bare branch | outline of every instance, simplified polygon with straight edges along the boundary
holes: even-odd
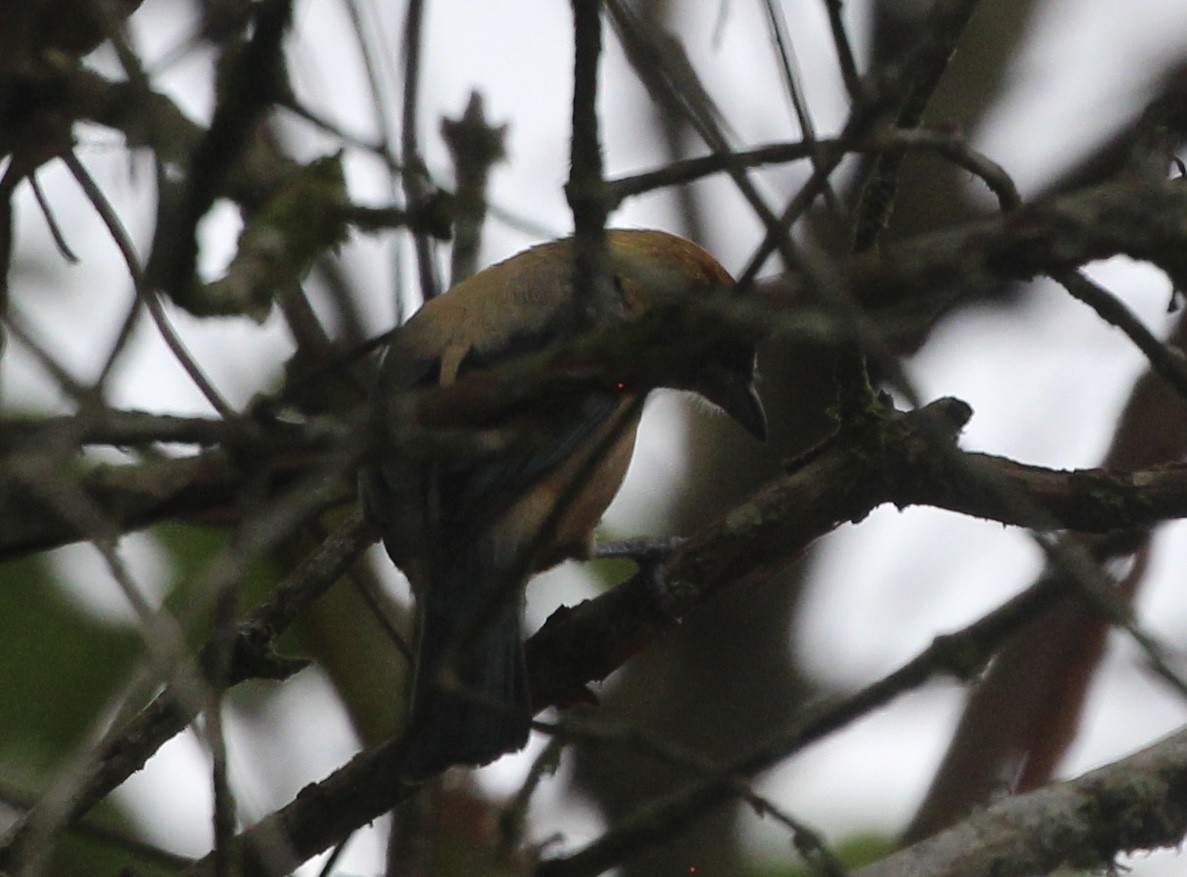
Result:
[[[1116,856],[1124,852],[1178,846],[1187,830],[1187,732],[1182,731],[1140,752],[1071,781],[1053,785],[1028,794],[1008,798],[991,805],[952,828],[857,871],[854,877],[1013,877],[1049,873],[1064,865],[1076,869],[1110,869]]]

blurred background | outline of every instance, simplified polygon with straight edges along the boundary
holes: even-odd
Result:
[[[602,685],[600,714],[720,756],[758,738],[810,698],[860,689],[1032,582],[1044,560],[1025,532],[934,510],[885,508],[822,539],[796,567],[731,590]],[[929,125],[962,133],[1013,177],[1027,199],[1064,188],[1084,177],[1187,59],[1187,6],[1175,0],[986,0],[980,4],[925,118]],[[1101,465],[1146,361],[1125,338],[1047,280],[965,304],[946,315],[904,363],[922,400],[956,395],[975,409],[961,446],[1060,469]],[[475,92],[489,123],[504,127],[505,159],[492,167],[481,266],[572,229],[563,187],[568,175],[573,46],[569,5],[555,0],[438,0],[425,4],[417,127],[428,178],[449,189],[457,182],[440,120],[460,118]],[[0,566],[0,791],[10,805],[66,776],[108,722],[144,694],[137,617],[93,548],[80,543]],[[288,646],[319,661],[283,684],[252,682],[231,692],[226,718],[231,776],[244,823],[263,817],[392,727],[403,660],[350,596],[331,594]],[[26,340],[10,335],[0,360],[0,404],[7,416],[71,414],[76,406],[46,357],[83,385],[93,381],[127,314],[132,287],[119,251],[67,168],[52,160],[36,176],[77,264],[64,260],[29,185],[15,189],[9,296]],[[649,402],[630,477],[603,524],[605,538],[688,532],[737,502],[830,430],[831,377],[822,350],[772,342],[760,360],[773,437],[765,448],[675,393]],[[294,106],[269,115],[270,132],[281,150],[301,163],[340,152],[348,191],[356,203],[381,206],[405,197],[389,160],[402,133],[404,4],[368,0],[299,0],[286,47]],[[838,847],[888,844],[910,824],[942,760],[968,696],[954,681],[933,684],[854,724],[760,778],[758,788]],[[771,34],[770,6],[746,0],[638,4],[680,40],[735,148],[803,139]],[[418,305],[416,258],[406,232],[356,233],[312,269],[304,290],[327,335],[347,347],[392,326]],[[571,747],[530,803],[527,834],[550,854],[581,847],[647,796],[680,779],[636,754]],[[1187,721],[1187,704],[1153,677],[1130,640],[1113,632],[1058,776],[1073,776],[1134,751]],[[165,849],[196,857],[209,849],[209,756],[193,734],[178,735],[113,795],[102,816]],[[151,86],[205,125],[214,108],[216,45],[209,29],[234,3],[145,0],[125,26]],[[217,389],[237,409],[280,387],[297,343],[286,315],[196,317],[171,306],[169,317]],[[600,104],[606,173],[610,179],[707,152],[694,133],[658,108],[608,27]],[[629,874],[786,874],[797,861],[785,828],[740,805],[710,815]],[[762,225],[727,176],[626,200],[609,224],[667,229],[694,237],[737,273],[761,240]],[[150,250],[157,218],[155,158],[108,126],[77,125],[75,153],[113,205],[143,258]],[[150,604],[185,606],[186,588],[227,545],[223,529],[173,522],[125,537],[119,548]],[[213,411],[148,321],[139,322],[106,388],[109,405],[161,413],[210,415]],[[824,1],[788,0],[777,5],[817,136],[835,135],[849,108]],[[935,157],[907,161],[887,244],[997,210],[983,184]],[[1175,523],[1157,531],[1136,602],[1143,625],[1177,652],[1187,639],[1187,530]],[[842,9],[860,68],[896,53],[913,37],[930,3],[850,1]],[[1172,332],[1171,285],[1160,272],[1119,259],[1089,269],[1160,337]],[[627,575],[626,564],[570,564],[537,578],[528,589],[530,626]],[[199,226],[199,273],[209,281],[225,272],[243,224],[236,206],[220,199]],[[478,772],[464,795],[498,800],[515,793],[545,742],[535,738],[528,750]],[[387,820],[355,835],[335,868],[342,873],[382,872]],[[755,170],[751,179],[772,205],[783,205],[808,176],[803,162]],[[835,256],[848,246],[836,217],[822,210],[806,219],[799,236]],[[400,618],[409,596],[380,551],[368,566]],[[1138,876],[1183,873],[1173,851],[1126,861]],[[114,80],[128,74],[108,41],[86,56],[85,65]],[[247,593],[264,594],[285,558],[261,558]],[[833,177],[839,199],[851,204],[859,160]],[[1141,421],[1152,434],[1179,429],[1157,406]],[[447,277],[448,243],[432,253]],[[127,459],[114,450],[90,453],[101,462]]]

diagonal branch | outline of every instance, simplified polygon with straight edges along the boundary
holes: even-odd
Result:
[[[1049,873],[1065,865],[1074,870],[1113,870],[1115,857],[1124,852],[1180,845],[1187,830],[1187,731],[1181,731],[1149,748],[1076,779],[999,801],[950,829],[889,856],[855,873],[854,877],[1010,877]]]
[[[1034,521],[1001,495],[1017,489],[1033,500],[1028,504],[1078,527],[1134,526],[1136,519],[1107,519],[1125,495],[1134,500],[1128,511],[1141,517],[1143,491],[1154,484],[1153,494],[1187,515],[1187,468],[1177,467],[1127,475],[1103,473],[1058,473],[981,455],[936,453],[936,434],[953,439],[970,412],[962,402],[943,400],[919,411],[888,417],[863,437],[835,442],[786,478],[767,487],[718,522],[695,533],[666,561],[664,578],[672,585],[669,597],[660,608],[648,583],[638,576],[596,599],[556,612],[528,644],[533,701],[540,708],[584,699],[586,683],[602,679],[667,629],[673,621],[719,592],[798,556],[809,543],[844,520],[859,520],[880,503],[910,504],[923,502],[1020,524]],[[344,837],[346,833],[391,808],[411,791],[395,781],[402,745],[396,740],[360,755],[238,839],[242,854],[252,849],[250,874],[280,874]],[[901,672],[912,685],[961,663],[942,642],[933,654]],[[897,675],[859,708],[850,705],[846,720],[904,688]],[[286,857],[275,859],[258,853],[269,836],[285,838]],[[989,625],[995,637],[1009,626],[996,617]],[[1029,617],[1009,610],[1006,619]],[[992,479],[995,491],[979,487]],[[1020,600],[1039,600],[1038,592]],[[208,873],[201,864],[192,873]],[[764,758],[778,758],[767,748]]]

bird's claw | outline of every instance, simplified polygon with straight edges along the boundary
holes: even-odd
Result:
[[[668,585],[665,568],[666,561],[677,548],[686,540],[682,537],[638,537],[597,544],[593,556],[598,559],[627,559],[636,563],[655,612],[667,620],[678,623],[680,618],[676,611],[675,601]]]

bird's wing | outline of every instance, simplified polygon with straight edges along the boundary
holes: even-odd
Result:
[[[431,494],[435,499],[435,522],[425,522],[429,528],[465,540],[484,527],[520,495],[590,440],[623,400],[616,394],[587,394],[561,416],[535,418],[538,430],[518,451],[497,458],[436,465],[416,478],[431,478],[437,483],[430,492],[426,481],[410,492],[409,498]],[[392,337],[376,388],[377,404],[402,391],[438,383],[451,383],[471,371],[492,369],[557,342],[565,335],[563,315],[546,307],[533,309],[513,327],[498,332],[475,321],[473,311],[446,312],[452,292],[434,301]],[[398,460],[373,468],[363,484],[366,508],[371,519],[382,522],[407,517],[408,510],[402,512],[399,486],[412,475]]]
[[[535,433],[529,436],[521,449],[498,458],[437,467],[438,493],[440,504],[440,521],[445,529],[463,539],[484,526],[503,509],[590,441],[622,402],[619,396],[606,393],[588,393],[560,417],[544,416],[534,421]],[[504,349],[467,357],[461,364],[459,378],[469,370],[494,368],[503,362],[547,346],[557,340],[556,334],[547,329],[538,333],[518,333]]]

